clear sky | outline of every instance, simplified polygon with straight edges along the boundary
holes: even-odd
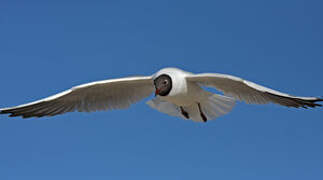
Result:
[[[323,96],[323,90],[323,0],[281,0],[261,1],[257,0],[197,1],[67,1],[28,1],[0,0],[0,74],[1,80],[0,107],[12,106],[36,100],[86,82],[135,75],[149,75],[164,67],[172,66],[196,73],[203,72],[215,72],[232,74],[281,91],[300,96]],[[276,105],[249,105],[239,102],[231,113],[218,119],[207,123],[195,123],[166,115],[149,108],[143,100],[129,109],[94,113],[74,113],[48,118],[24,120],[0,116],[0,180],[45,180],[126,179],[150,180],[241,179],[304,179],[319,180],[323,179],[323,113],[322,108],[308,110],[287,108]]]

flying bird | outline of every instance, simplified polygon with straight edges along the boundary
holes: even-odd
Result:
[[[198,122],[206,122],[214,119],[231,111],[237,99],[249,103],[259,104],[274,103],[287,107],[304,108],[322,106],[316,102],[323,101],[323,98],[309,97],[301,97],[289,95],[254,83],[234,76],[224,74],[210,73],[195,74],[176,68],[165,68],[150,76],[129,77],[116,79],[104,80],[76,86],[70,89],[49,97],[33,102],[13,107],[0,109],[0,114],[10,114],[9,117],[22,116],[23,118],[53,116],[69,112],[77,111],[82,112],[91,112],[100,110],[121,109],[127,108],[132,104],[150,96],[154,91],[155,97],[147,102],[149,106],[159,111],[169,115],[192,120]],[[223,92],[224,95],[217,94],[204,90],[203,87],[211,87]]]

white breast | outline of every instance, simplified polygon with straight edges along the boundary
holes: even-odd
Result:
[[[203,92],[205,92],[195,83],[187,82],[186,78],[188,75],[192,75],[192,73],[188,72],[175,68],[164,68],[157,72],[154,76],[157,77],[163,74],[166,74],[170,76],[172,80],[172,88],[170,92],[167,96],[159,96],[160,99],[173,103],[179,106],[188,106],[197,102],[203,96]]]

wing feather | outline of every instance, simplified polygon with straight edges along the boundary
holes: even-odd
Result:
[[[22,116],[24,118],[50,116],[54,116],[56,115],[74,111],[85,112],[91,112],[100,110],[117,109],[122,109],[127,108],[132,104],[150,95],[154,91],[153,81],[151,76],[144,76],[140,77],[132,77],[99,81],[85,84],[74,87],[70,89],[49,97],[33,102],[9,108],[0,109],[0,114],[9,114],[10,117]]]
[[[233,97],[247,103],[261,104],[265,104],[270,102],[278,104],[289,107],[294,107],[298,108],[301,107],[305,108],[310,107],[323,106],[315,102],[323,101],[323,98],[309,97],[302,97],[294,96],[277,91],[257,84],[234,76],[222,74],[210,73],[202,73],[204,74],[189,75],[187,78],[188,81],[194,82],[204,86],[216,88],[217,90],[221,91],[225,94]]]

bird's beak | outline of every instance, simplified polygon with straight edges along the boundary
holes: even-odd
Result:
[[[156,88],[155,93],[155,97],[159,94],[160,90]]]

